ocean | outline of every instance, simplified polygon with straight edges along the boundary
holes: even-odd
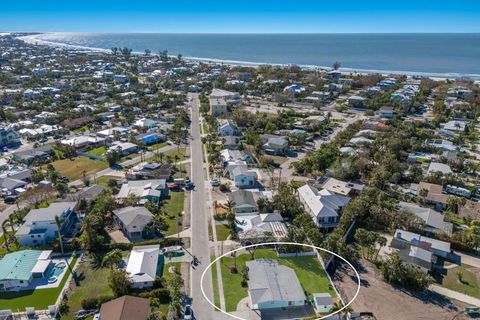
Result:
[[[143,52],[148,49],[155,53],[166,50],[172,55],[182,54],[186,58],[192,58],[243,64],[294,64],[305,66],[330,67],[336,61],[341,62],[342,69],[362,72],[371,71],[421,74],[433,76],[452,77],[466,76],[480,80],[480,34],[184,34],[138,33],[47,33],[27,37],[28,41],[44,43],[110,50],[113,47],[129,47],[135,52]]]

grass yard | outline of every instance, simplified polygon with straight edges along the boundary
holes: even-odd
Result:
[[[186,151],[186,147],[182,147],[178,148],[176,147],[161,153],[164,156],[156,155],[156,154],[151,157],[147,158],[146,161],[159,161],[168,162],[169,159],[173,162],[179,161],[177,162],[183,161],[186,159],[185,155]],[[174,157],[177,156],[177,158]]]
[[[108,188],[108,184],[109,180],[114,179],[112,180],[117,180],[117,181],[121,179],[121,178],[116,176],[112,176],[106,175],[107,176],[103,176],[96,178],[95,177],[95,182],[93,181],[91,181],[91,183],[95,183],[101,185],[106,188]]]
[[[215,225],[217,240],[220,241],[226,241],[230,233],[230,229],[224,224],[216,224],[216,227]]]
[[[52,163],[54,167],[59,173],[60,175],[64,175],[68,177],[72,181],[82,178],[84,170],[86,176],[93,174],[109,167],[106,161],[93,160],[82,156],[74,158],[70,159],[58,160]]]
[[[4,309],[10,309],[14,311],[24,311],[26,307],[33,307],[37,310],[43,310],[48,309],[48,306],[55,303],[69,276],[72,271],[67,270],[58,287],[45,289],[29,290],[14,292],[4,292],[0,293],[0,306]],[[77,261],[77,257],[72,260],[71,266],[73,267]]]
[[[480,298],[480,269],[473,267],[469,265],[462,264],[461,266],[450,269],[448,269],[448,272],[441,283],[442,286],[449,289],[468,295],[478,298]],[[459,279],[457,273],[462,272],[462,278],[463,284]]]
[[[216,264],[213,264],[211,268],[212,270],[212,282],[214,298],[214,301],[213,301],[215,305],[216,306],[220,308],[220,299],[218,286],[217,271]],[[215,257],[213,257],[212,256],[211,261],[215,260]],[[217,311],[219,310],[214,309]]]
[[[168,216],[166,220],[169,226],[168,230],[167,230],[165,235],[172,235],[179,232],[183,230],[183,227],[180,225],[178,225],[178,221],[182,222],[182,217],[181,215],[184,209],[184,192],[169,192],[170,199],[164,201],[163,206]]]
[[[276,253],[269,249],[257,249],[255,255],[255,259],[262,258],[276,259],[281,264],[294,269],[302,287],[307,292],[309,297],[314,293],[328,292],[335,298],[335,291],[330,287],[330,283],[325,273],[316,256],[295,257],[287,258],[277,258]],[[249,253],[238,255],[237,260],[238,273],[233,275],[230,271],[230,266],[234,264],[234,257],[224,257],[221,261],[221,269],[223,282],[226,307],[226,312],[235,311],[239,302],[248,295],[248,288],[241,287],[242,271],[246,263],[251,257]]]
[[[74,284],[72,290],[68,297],[69,313],[61,318],[64,319],[71,320],[75,319],[75,313],[82,308],[81,305],[82,300],[90,297],[107,296],[113,296],[113,292],[108,285],[108,277],[110,270],[109,268],[94,267],[91,262],[88,260],[77,268],[77,274],[80,280],[78,286]]]
[[[167,144],[166,142],[160,142],[162,143],[157,143],[152,145],[148,147],[148,150],[153,151],[155,151],[156,150],[164,147],[168,145]]]
[[[106,152],[106,148],[105,146],[101,146],[96,148],[95,148],[88,151],[87,153],[96,156],[104,156]]]

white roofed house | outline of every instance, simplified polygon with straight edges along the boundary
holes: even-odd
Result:
[[[280,265],[277,261],[269,259],[257,259],[246,262],[249,280],[248,281],[248,294],[251,301],[251,308],[255,310],[263,310],[283,308],[288,308],[304,306],[306,302],[306,297],[303,289],[298,279],[294,270],[286,266]]]
[[[128,155],[132,153],[134,153],[138,151],[138,147],[136,144],[128,142],[114,141],[109,148],[107,152],[117,151],[120,155]]]
[[[277,155],[284,155],[288,153],[288,149],[289,143],[287,139],[287,138],[280,136],[267,134],[263,134],[260,138],[262,143],[262,149],[267,153]]]
[[[146,226],[152,222],[153,216],[151,212],[147,208],[143,207],[127,207],[119,209],[113,211],[113,218],[116,224],[129,239],[133,241],[139,240],[143,240],[143,232]]]
[[[298,197],[300,201],[303,205],[307,213],[311,215],[316,225],[320,228],[328,230],[337,226],[340,214],[351,199],[348,197],[340,195],[324,189],[320,191],[314,187],[307,184],[297,189]]]
[[[146,201],[151,201],[157,203],[162,199],[168,198],[168,190],[165,179],[151,179],[149,180],[131,180],[123,184],[122,185],[120,190],[116,197],[118,199],[121,201],[128,198],[130,195],[134,195],[140,198],[140,203],[144,203]]]
[[[431,162],[428,169],[427,174],[433,174],[437,172],[439,172],[445,175],[454,173],[453,172],[449,165],[441,163],[435,162]]]
[[[132,282],[132,287],[137,289],[148,288],[152,287],[157,275],[158,262],[160,251],[160,245],[149,245],[147,246],[138,246],[133,248],[130,254],[126,268],[126,272],[131,280]]]

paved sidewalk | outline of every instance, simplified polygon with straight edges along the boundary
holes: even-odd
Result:
[[[480,299],[463,294],[446,288],[440,286],[435,284],[432,284],[428,289],[432,291],[447,297],[453,299],[463,302],[464,302],[473,306],[480,306]]]

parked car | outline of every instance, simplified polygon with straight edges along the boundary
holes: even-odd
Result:
[[[176,191],[181,190],[181,186],[179,184],[175,183],[171,183],[169,184],[168,185],[168,189],[171,191]]]
[[[193,310],[192,310],[190,305],[186,305],[185,308],[184,314],[184,318],[182,319],[187,320],[192,320],[193,318]]]
[[[16,202],[16,197],[14,196],[6,196],[4,200],[5,204],[15,204]]]
[[[220,185],[220,180],[217,178],[212,178],[210,182],[213,187],[216,187]]]

